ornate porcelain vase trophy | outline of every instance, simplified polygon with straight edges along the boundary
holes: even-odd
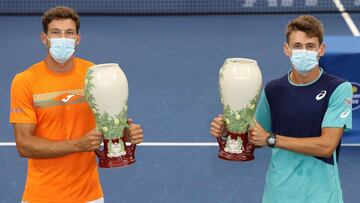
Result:
[[[101,64],[93,66],[88,70],[85,80],[85,96],[88,103],[92,110],[96,120],[96,126],[98,130],[102,132],[104,136],[103,141],[104,146],[102,150],[97,150],[96,154],[99,160],[99,166],[103,168],[118,167],[129,165],[135,162],[135,153],[136,145],[125,145],[124,133],[126,132],[128,126],[127,119],[128,84],[127,79],[124,73],[117,64],[110,63],[108,64]]]
[[[227,129],[226,136],[217,138],[220,147],[218,155],[221,159],[239,161],[246,161],[254,159],[254,152],[255,146],[248,143],[247,130],[253,119],[255,112],[257,103],[262,86],[262,77],[261,72],[255,60],[240,58],[227,58],[219,72],[219,91],[224,110],[223,114]]]

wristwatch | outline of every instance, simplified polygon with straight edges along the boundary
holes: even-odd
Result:
[[[269,135],[266,140],[268,147],[274,148],[273,147],[275,146],[276,142],[276,134],[275,134],[271,132],[270,131],[270,135]]]

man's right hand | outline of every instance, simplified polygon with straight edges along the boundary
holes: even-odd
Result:
[[[92,129],[92,130],[88,132],[77,141],[77,146],[80,152],[90,151],[94,151],[100,148],[100,144],[102,143],[103,134],[99,131],[95,129]]]
[[[215,137],[219,137],[223,135],[225,128],[225,123],[223,117],[222,113],[221,115],[220,113],[218,116],[213,119],[211,123],[211,127],[210,132],[211,130],[211,135],[213,135]]]

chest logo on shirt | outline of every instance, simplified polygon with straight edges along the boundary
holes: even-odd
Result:
[[[80,95],[68,93],[63,93],[65,94],[62,94],[52,99],[55,101],[60,102],[65,104],[68,103],[72,103],[81,97]]]
[[[70,94],[66,96],[66,98],[61,99],[61,101],[66,103],[67,102],[73,97],[76,95]]]
[[[340,118],[345,118],[350,114],[351,110],[349,109],[347,109],[340,114]]]
[[[77,89],[73,90],[68,90],[55,92],[51,92],[33,95],[34,105],[36,107],[40,107],[40,108],[44,107],[57,106],[61,106],[70,104],[74,104],[86,102],[84,96],[84,94],[83,89]]]
[[[316,97],[316,100],[320,100],[324,98],[326,95],[327,91],[326,90],[322,90]]]

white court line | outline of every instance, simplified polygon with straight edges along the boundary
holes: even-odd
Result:
[[[145,142],[140,144],[137,146],[141,146],[160,147],[203,147],[214,146],[218,146],[218,143],[214,142]],[[360,143],[352,143],[354,144],[348,143],[344,143],[340,145],[344,147],[360,147]],[[15,142],[0,142],[0,147],[3,146],[16,146]]]
[[[144,142],[140,144],[137,145],[140,146],[156,146],[177,147],[182,147],[186,146],[193,147],[210,146],[218,146],[218,144],[214,142]],[[0,146],[16,146],[15,142],[0,142]]]
[[[212,142],[143,142],[145,143],[141,143],[140,146],[174,146],[181,146],[179,147],[188,146],[193,147],[210,146],[218,146],[218,143]]]
[[[334,5],[335,4],[342,16],[352,33],[355,37],[359,37],[360,35],[360,33],[357,27],[348,13],[349,12],[346,12],[345,8],[341,2],[340,0],[333,0]]]
[[[16,146],[15,142],[0,142],[0,146]]]

